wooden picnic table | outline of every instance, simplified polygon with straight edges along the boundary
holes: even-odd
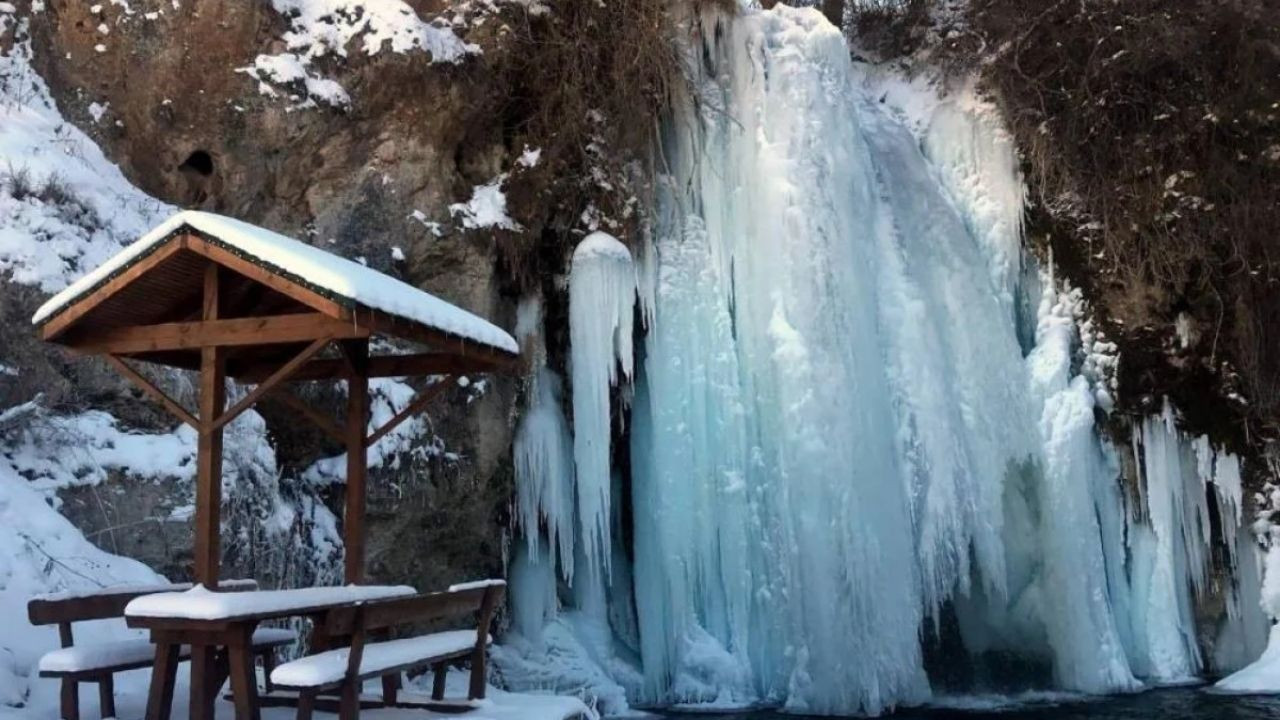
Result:
[[[156,652],[147,704],[146,720],[170,720],[180,647],[190,646],[190,720],[214,720],[216,696],[225,680],[230,677],[237,720],[260,720],[260,703],[257,691],[251,642],[254,631],[261,622],[294,617],[314,616],[335,608],[356,605],[364,601],[412,595],[416,591],[406,586],[346,586],[251,592],[212,592],[199,587],[186,592],[151,594],[131,602],[125,612],[129,627],[148,629]]]

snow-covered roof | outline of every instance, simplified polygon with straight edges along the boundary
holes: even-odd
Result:
[[[488,321],[404,282],[321,249],[265,229],[235,219],[200,211],[181,211],[41,305],[32,318],[33,324],[42,324],[109,280],[119,272],[142,259],[182,232],[190,231],[224,245],[252,262],[345,304],[355,304],[417,323],[512,354],[518,354],[518,345],[512,336]]]

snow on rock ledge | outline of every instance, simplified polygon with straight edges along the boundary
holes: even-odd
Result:
[[[311,65],[314,60],[330,55],[346,57],[348,44],[357,39],[362,40],[363,53],[373,56],[389,45],[391,52],[404,53],[419,50],[430,53],[433,62],[458,63],[469,54],[479,54],[479,47],[462,41],[448,27],[439,27],[423,21],[408,4],[399,0],[272,0],[273,9],[289,19],[291,29],[281,36],[289,52],[272,55],[259,55],[251,66],[239,70],[259,81],[259,89],[262,94],[275,97],[279,86],[301,82],[307,93],[306,99],[293,96],[299,107],[313,107],[317,100],[336,107],[344,107],[350,104],[350,96],[336,81],[314,74]]]

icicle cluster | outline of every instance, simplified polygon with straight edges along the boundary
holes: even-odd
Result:
[[[573,454],[577,475],[578,518],[582,533],[582,549],[591,571],[609,567],[611,554],[610,525],[612,475],[610,463],[612,428],[610,405],[611,390],[621,377],[630,380],[633,364],[632,336],[635,301],[635,275],[629,250],[619,240],[604,232],[595,232],[583,239],[576,248],[572,260],[569,285],[570,307],[570,338],[573,392]]]
[[[574,254],[570,283],[573,434],[577,517],[572,638],[640,703],[780,704],[795,712],[876,714],[930,697],[922,637],[953,652],[1014,654],[1045,670],[1044,682],[1076,691],[1107,692],[1188,679],[1207,667],[1234,668],[1256,657],[1259,609],[1243,601],[1260,583],[1242,512],[1238,461],[1178,432],[1171,413],[1142,423],[1134,447],[1117,449],[1102,439],[1094,416],[1111,408],[1116,350],[1092,327],[1079,292],[1058,285],[1020,253],[1022,186],[1008,137],[969,101],[933,102],[923,118],[907,124],[864,88],[841,34],[815,10],[779,7],[726,21],[701,49],[710,64],[697,107],[726,110],[699,114],[693,104],[667,128],[654,236],[642,250],[640,291],[646,319],[630,417],[630,468],[612,467],[613,388],[630,378],[637,275],[626,248],[609,236],[589,236]],[[1200,658],[1192,606],[1208,586],[1211,542],[1235,546],[1234,605],[1216,658]],[[556,467],[530,461],[529,502],[545,508]],[[629,469],[632,531],[625,533],[614,503]],[[548,447],[563,430],[551,419],[543,419]],[[530,584],[531,602],[546,595],[545,575]],[[630,541],[634,564],[621,563],[623,538]]]

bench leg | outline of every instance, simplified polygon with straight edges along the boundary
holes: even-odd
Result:
[[[447,668],[447,663],[440,662],[433,665],[433,682],[431,698],[437,701],[444,699]]]
[[[384,705],[389,706],[394,706],[397,702],[398,690],[400,687],[400,673],[383,676],[381,680],[382,684]]]
[[[317,691],[313,690],[304,690],[299,693],[296,720],[312,720]]]
[[[347,679],[343,683],[340,691],[339,720],[358,720],[360,708],[359,697],[362,683],[358,680]]]
[[[170,643],[157,642],[146,711],[146,720],[170,720],[179,655],[179,645]]]
[[[275,649],[269,648],[262,656],[263,675],[264,675],[263,685],[264,693],[270,694],[275,690],[270,677],[275,665]]]
[[[72,679],[64,678],[61,682],[61,720],[79,720],[79,701],[78,682]]]
[[[485,648],[481,647],[473,653],[472,662],[469,693],[468,698],[472,700],[485,698],[486,690],[486,655]]]
[[[98,681],[100,717],[104,719],[116,717],[116,712],[114,700],[114,684],[112,675],[107,675]]]

